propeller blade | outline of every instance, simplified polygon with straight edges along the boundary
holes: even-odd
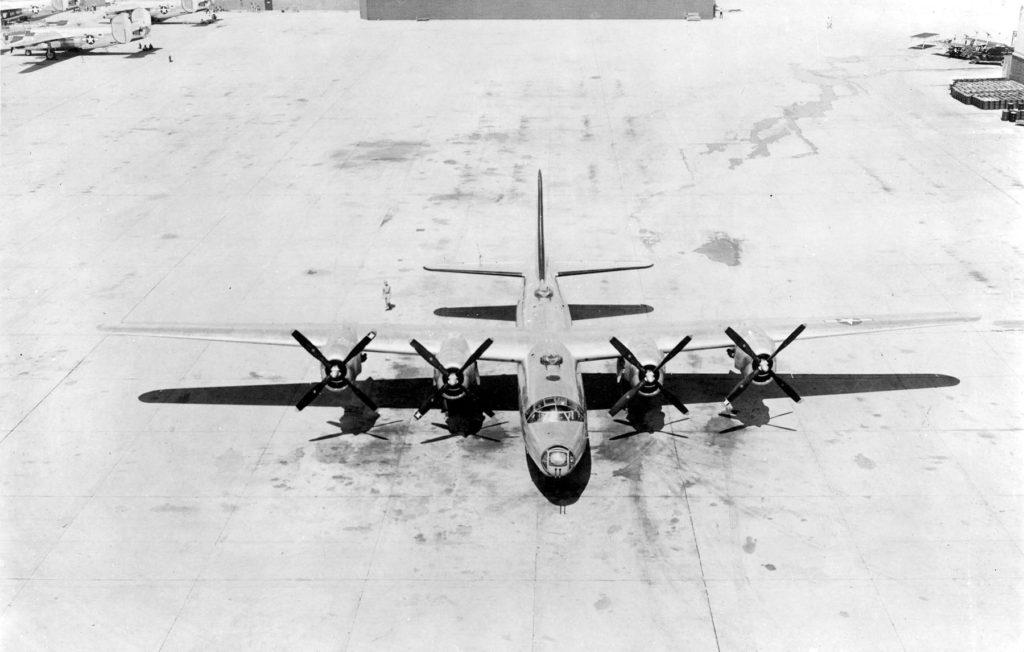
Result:
[[[418,409],[414,414],[414,419],[419,420],[430,410],[435,403],[444,393],[444,386],[440,387],[432,394],[428,398]]]
[[[333,438],[339,437],[344,435],[346,433],[340,432],[338,433],[326,435],[319,437],[314,438],[309,440],[311,442],[317,442]]]
[[[655,371],[659,371],[672,359],[682,351],[692,338],[688,335],[682,340],[666,355],[655,369]]]
[[[460,372],[465,372],[465,370],[475,363],[480,356],[493,344],[493,340],[491,338],[487,338],[473,353],[460,368]]]
[[[796,432],[796,429],[788,427],[778,425],[776,424],[768,423],[765,425],[771,426],[775,428],[793,432]]]
[[[635,395],[639,392],[641,385],[637,385],[625,393],[612,407],[609,411],[610,416],[614,416],[624,408]]]
[[[679,438],[687,439],[690,438],[686,435],[679,434],[661,430],[660,433],[674,437]]]
[[[620,353],[622,357],[637,369],[643,369],[643,366],[631,351],[615,337],[612,337],[609,341],[616,350]]]
[[[420,443],[423,444],[433,443],[438,441],[442,441],[448,439],[458,436],[457,434],[447,434],[445,435],[425,440]]]
[[[667,390],[664,386],[659,383],[656,384],[664,397],[678,410],[683,414],[687,414],[688,410],[684,404],[671,392]]]
[[[432,367],[443,375],[448,371],[445,368],[432,353],[416,340],[410,340],[410,344],[420,356],[424,358]]]
[[[319,349],[298,330],[294,330],[292,334],[293,338],[309,353],[325,366],[326,366],[330,363],[325,356],[321,353]]]
[[[740,381],[737,385],[727,396],[726,400],[730,403],[746,389],[753,380],[756,375],[755,373],[751,373]]]
[[[777,374],[773,370],[769,373],[775,382],[794,402],[800,402],[801,398],[797,392]]]
[[[353,394],[368,407],[375,412],[377,411],[377,406],[372,399],[363,392],[351,381],[346,381],[346,385],[350,388]]]
[[[758,356],[744,339],[730,327],[727,327],[725,331],[727,335],[737,346],[739,348],[753,360],[757,360]]]
[[[641,431],[635,430],[634,431],[621,434],[609,438],[609,441],[612,441],[631,437],[641,433],[639,432]]]
[[[376,331],[370,331],[348,354],[342,362],[343,366],[346,364],[352,359],[363,351],[376,336]]]
[[[473,433],[468,436],[475,437],[491,441],[497,443],[502,443],[498,439],[476,433]]]
[[[741,430],[747,428],[748,426],[743,424],[739,424],[741,425],[734,426],[721,431],[717,434],[727,434]]]
[[[779,345],[771,355],[769,359],[773,360],[778,353],[779,353],[795,340],[803,331],[806,327],[806,324],[801,324]]]
[[[301,411],[317,398],[326,386],[328,382],[327,378],[325,378],[315,385],[300,399],[296,405],[297,410]]]

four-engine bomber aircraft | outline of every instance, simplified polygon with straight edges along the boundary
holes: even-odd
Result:
[[[29,0],[1,0],[0,5],[0,17],[4,26],[14,22],[39,20],[60,13],[73,10],[80,6],[81,0]]]
[[[55,60],[57,51],[87,51],[119,45],[144,39],[149,35],[152,21],[148,12],[139,7],[130,12],[117,14],[108,22],[99,21],[95,18],[83,16],[76,20],[70,20],[66,23],[40,23],[17,35],[3,45],[3,51],[21,49],[28,55],[38,50],[44,50],[46,59]]]
[[[212,13],[211,0],[116,0],[101,9],[105,16],[114,16],[121,13],[129,13],[135,9],[140,8],[147,11],[150,15],[153,23],[160,23],[173,18],[200,12],[206,12],[210,20],[216,20],[216,16]]]
[[[487,405],[496,397],[476,394],[481,388],[478,360],[518,363],[518,409],[527,455],[539,471],[550,478],[566,477],[588,452],[586,380],[578,365],[587,361],[618,359],[619,377],[626,392],[611,406],[613,413],[635,401],[663,400],[685,413],[686,405],[662,382],[666,364],[686,347],[688,351],[727,349],[741,374],[727,381],[734,387],[727,397],[730,401],[752,384],[774,384],[795,401],[801,400],[797,391],[776,372],[776,356],[799,336],[806,339],[911,328],[972,320],[958,315],[941,314],[872,318],[868,317],[808,320],[803,324],[768,322],[741,332],[710,322],[679,323],[666,328],[629,327],[630,336],[617,337],[606,328],[574,327],[571,308],[558,286],[561,277],[649,268],[651,264],[627,264],[580,268],[552,265],[545,253],[542,179],[538,173],[537,253],[535,264],[523,269],[465,266],[425,267],[428,271],[515,277],[523,280],[523,292],[516,307],[514,328],[490,327],[485,337],[480,328],[431,333],[431,328],[380,326],[383,338],[368,326],[304,326],[299,330],[263,325],[136,324],[103,329],[114,333],[216,341],[303,347],[321,363],[321,382],[292,391],[303,392],[297,406],[300,410],[318,399],[324,389],[339,393],[347,388],[374,411],[376,402],[355,384],[366,352],[421,355],[434,368],[433,392],[415,413],[417,419],[440,399],[449,415],[460,410],[493,414]],[[850,389],[810,393],[847,393]],[[513,409],[507,400],[498,409]],[[900,384],[886,389],[912,388]],[[356,333],[367,333],[358,342]]]

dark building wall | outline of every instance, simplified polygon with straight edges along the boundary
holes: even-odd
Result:
[[[408,20],[421,19],[685,19],[688,13],[694,12],[706,19],[713,18],[715,0],[430,0],[360,0],[361,18],[373,20],[402,19]]]

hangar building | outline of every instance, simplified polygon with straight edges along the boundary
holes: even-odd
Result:
[[[360,14],[363,19],[378,20],[401,19],[411,20],[420,19],[682,19],[699,17],[703,19],[714,18],[715,0],[520,0],[514,3],[507,0],[360,0]]]

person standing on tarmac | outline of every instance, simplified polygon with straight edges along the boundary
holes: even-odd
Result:
[[[392,310],[395,306],[391,302],[391,288],[386,280],[385,280],[383,284],[382,293],[385,305],[385,310],[388,311]]]

